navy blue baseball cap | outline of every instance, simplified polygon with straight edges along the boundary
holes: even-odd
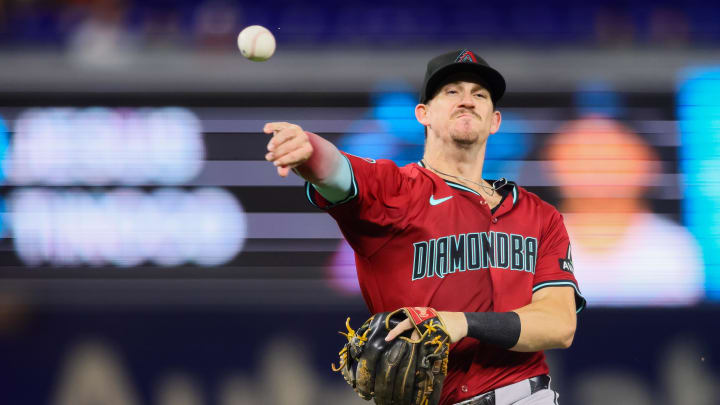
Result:
[[[445,80],[457,73],[473,73],[480,79],[483,85],[489,92],[494,105],[496,105],[498,100],[503,96],[506,88],[506,83],[503,77],[498,71],[493,68],[483,59],[470,50],[464,49],[446,53],[438,56],[432,59],[428,62],[424,82],[420,96],[420,103],[425,104],[434,97],[439,89],[445,84]]]

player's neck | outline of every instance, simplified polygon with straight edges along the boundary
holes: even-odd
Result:
[[[461,177],[476,183],[483,183],[482,174],[485,150],[485,143],[475,148],[443,147],[426,147],[423,159],[427,165],[436,171],[452,176]],[[448,180],[457,181],[450,178]]]

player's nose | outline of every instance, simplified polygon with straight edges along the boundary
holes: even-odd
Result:
[[[475,107],[475,100],[471,92],[465,92],[462,97],[460,101],[459,107],[469,108],[471,109]]]

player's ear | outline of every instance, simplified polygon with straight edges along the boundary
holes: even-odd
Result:
[[[501,114],[499,110],[495,110],[492,115],[491,122],[490,134],[494,134],[495,133],[499,130],[502,119]]]
[[[418,122],[425,126],[429,125],[429,121],[427,115],[427,105],[425,104],[418,104],[415,108],[415,115]]]

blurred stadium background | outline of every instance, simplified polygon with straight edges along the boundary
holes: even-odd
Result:
[[[343,338],[335,334],[349,313],[357,323],[368,316],[356,285],[352,257],[330,217],[309,206],[298,178],[280,179],[264,161],[263,123],[274,120],[292,121],[327,138],[350,153],[408,163],[421,157],[423,136],[412,112],[428,58],[459,47],[474,49],[507,77],[509,93],[499,106],[505,119],[500,133],[491,137],[485,176],[510,178],[559,206],[571,234],[576,273],[589,304],[580,317],[575,342],[569,350],[548,352],[554,379],[564,404],[720,404],[719,314],[720,263],[720,6],[704,1],[532,1],[427,3],[394,0],[355,2],[232,1],[0,0],[0,362],[0,404],[277,404],[290,405],[362,403],[329,367]],[[268,63],[250,63],[234,48],[237,32],[251,24],[266,25],[276,36],[279,50]]]

